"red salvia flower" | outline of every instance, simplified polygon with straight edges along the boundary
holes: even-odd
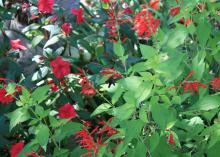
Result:
[[[79,75],[80,76],[79,83],[82,87],[81,95],[82,94],[91,95],[95,95],[96,93],[96,92],[91,83],[90,83],[88,78],[87,78],[84,70],[80,68],[78,68],[78,69],[80,73],[79,73],[75,75]]]
[[[108,27],[109,31],[108,29],[108,34],[111,42],[117,43],[117,42],[119,39],[119,35],[120,35],[120,40],[121,38],[122,42],[125,42],[126,37],[125,39],[122,35],[121,36],[118,31],[118,27],[123,24],[126,23],[127,23],[131,20],[123,18],[123,17],[125,14],[129,14],[133,11],[127,6],[125,10],[122,11],[118,10],[116,11],[117,6],[113,4],[107,11],[109,18],[109,19],[105,21],[105,26]]]
[[[140,37],[146,37],[144,38],[148,39],[153,35],[151,34],[155,34],[160,23],[160,20],[158,19],[153,19],[152,13],[148,11],[145,9],[142,10],[142,11],[137,14],[136,15],[134,19],[134,27],[133,29],[137,31],[137,35]]]
[[[82,130],[76,133],[76,138],[80,139],[82,139],[77,142],[80,144],[81,148],[84,148],[90,151],[93,151],[89,154],[93,153],[91,154],[96,154],[98,153],[98,149],[94,140],[92,136],[90,136],[88,131],[84,128],[82,128]]]
[[[59,17],[58,16],[54,16],[48,20],[50,21],[48,22],[53,23],[57,21]]]
[[[71,67],[70,62],[66,61],[65,61],[60,57],[56,58],[55,60],[51,61],[51,63],[50,64],[53,69],[53,72],[56,78],[60,79],[65,78],[63,77],[67,75],[70,74],[71,71]]]
[[[216,89],[220,88],[220,78],[215,78],[210,82],[211,86],[212,84],[213,90],[218,90]]]
[[[52,14],[53,12],[54,0],[38,0],[38,8],[40,12],[45,13]]]
[[[73,8],[72,10],[72,14],[76,16],[77,24],[80,24],[84,22],[84,18],[83,13],[84,15],[84,10],[81,8],[77,9]]]
[[[168,141],[168,143],[172,145],[175,144],[174,138],[172,133],[170,133]]]
[[[61,27],[65,35],[68,36],[72,31],[72,25],[69,23],[64,23],[64,25],[63,23]]]
[[[17,143],[12,145],[10,151],[10,157],[17,157],[17,156],[22,150],[24,146],[24,142],[19,142]]]
[[[110,0],[100,0],[104,3],[110,3]]]
[[[169,16],[173,16],[176,15],[180,13],[180,7],[174,7],[172,9],[171,7],[169,14],[171,15]]]
[[[180,82],[180,84],[182,84],[181,88],[183,88],[184,92],[187,92],[189,89],[191,93],[194,94],[194,90],[196,93],[199,93],[198,87],[201,87],[206,88],[207,85],[204,84],[196,81],[192,82],[190,81],[189,83],[188,81],[183,83]]]
[[[20,50],[26,51],[28,49],[26,47],[22,45],[22,41],[19,39],[15,39],[17,40],[10,40],[10,44],[12,49],[15,50],[19,49]]]
[[[0,88],[0,102],[3,104],[13,102],[14,100],[12,95],[7,95],[7,93],[6,89],[2,88]]]
[[[59,116],[61,119],[65,119],[74,118],[78,115],[77,114],[74,108],[71,104],[68,103],[63,106],[59,108]]]
[[[150,0],[150,7],[155,10],[158,10],[159,9],[158,5],[159,7],[159,0]]]
[[[110,68],[103,68],[101,71],[101,75],[109,77],[118,78],[122,78],[124,77],[115,70]]]

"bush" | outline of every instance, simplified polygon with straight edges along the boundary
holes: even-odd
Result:
[[[0,5],[0,27],[1,31],[0,64],[0,156],[23,157],[27,156],[36,157],[78,157],[82,156],[103,157],[178,157],[218,157],[220,144],[219,138],[220,122],[219,112],[220,100],[219,94],[220,84],[219,58],[220,50],[219,13],[220,3],[215,0],[163,0],[146,0],[102,0],[69,2],[49,0],[27,0],[23,1],[1,0]]]

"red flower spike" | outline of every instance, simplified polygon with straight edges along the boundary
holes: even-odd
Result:
[[[2,88],[0,88],[0,103],[5,104],[6,103],[10,103],[14,101],[13,96],[11,95],[7,95],[7,93],[6,89]]]
[[[22,45],[22,41],[19,39],[15,39],[17,40],[10,40],[10,44],[12,49],[15,50],[19,49],[20,50],[26,51],[28,49],[26,47]]]
[[[211,86],[212,84],[213,90],[216,90],[220,88],[220,78],[214,78],[210,83]]]
[[[180,7],[175,7],[171,8],[169,14],[171,15],[169,16],[174,16],[180,13]]]
[[[59,89],[59,88],[56,84],[52,84],[51,88],[50,89],[55,92],[56,91],[60,90]]]
[[[158,10],[159,8],[159,0],[150,0],[150,7],[155,10]]]
[[[70,74],[71,70],[71,66],[70,62],[66,61],[65,61],[60,57],[58,57],[58,58],[52,61],[51,62],[50,64],[53,69],[53,72],[56,78],[60,79],[65,78],[63,77],[67,75]]]
[[[115,70],[110,68],[103,68],[101,71],[101,75],[106,76],[110,77],[109,78],[113,77],[114,78],[122,78],[124,77]]]
[[[53,23],[57,21],[59,17],[58,16],[54,16],[48,20],[50,21],[48,22]]]
[[[38,8],[41,13],[45,13],[52,14],[53,12],[54,0],[38,0]]]
[[[64,25],[63,23],[61,27],[63,32],[64,32],[65,36],[68,36],[72,31],[72,25],[69,23],[64,23]]]
[[[110,0],[100,0],[104,3],[108,3],[106,4],[110,3]]]
[[[72,14],[76,16],[77,23],[78,25],[84,22],[84,15],[83,17],[84,12],[82,8],[78,9],[73,8],[72,10]]]
[[[24,146],[24,142],[19,142],[17,143],[12,145],[10,151],[10,157],[17,157],[17,156],[22,150]]]
[[[142,10],[142,11],[137,14],[136,15],[134,21],[134,27],[133,29],[137,31],[137,35],[140,37],[146,37],[144,38],[148,39],[153,35],[151,34],[155,34],[157,31],[157,29],[160,23],[160,20],[158,19],[153,19],[152,13],[148,11],[145,9]]]
[[[194,90],[196,93],[199,93],[198,87],[206,88],[207,85],[204,84],[199,82],[184,82],[182,86],[180,87],[183,88],[184,92],[187,92],[189,89],[191,93],[194,94]]]
[[[78,115],[77,114],[74,108],[71,104],[68,103],[63,106],[59,108],[59,116],[61,119],[65,119],[74,118]]]
[[[170,133],[168,141],[169,144],[174,145],[175,143],[174,138],[172,133]]]

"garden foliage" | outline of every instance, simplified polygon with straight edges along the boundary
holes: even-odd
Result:
[[[220,151],[220,65],[220,2],[216,0],[106,0],[79,1],[70,2],[71,9],[61,6],[61,2],[50,0],[0,0],[0,113],[0,157],[26,157],[78,157],[82,156],[103,157],[219,157]],[[16,28],[11,26],[16,23]]]

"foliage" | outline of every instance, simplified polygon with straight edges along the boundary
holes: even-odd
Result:
[[[82,2],[70,10],[63,8],[52,0],[0,1],[0,45],[0,114],[0,156],[22,157],[29,156],[78,157],[82,156],[105,157],[206,157],[218,157],[220,143],[219,139],[220,121],[220,98],[219,94],[220,84],[220,50],[220,34],[219,30],[220,24],[219,12],[220,4],[217,0],[149,0],[106,0]],[[36,67],[32,74],[26,74],[21,63],[22,54],[31,54],[35,48],[39,51],[38,55],[32,54],[31,63]],[[7,26],[8,21],[18,21],[26,26],[21,30],[14,30]],[[11,37],[9,32],[13,32],[17,38]]]

